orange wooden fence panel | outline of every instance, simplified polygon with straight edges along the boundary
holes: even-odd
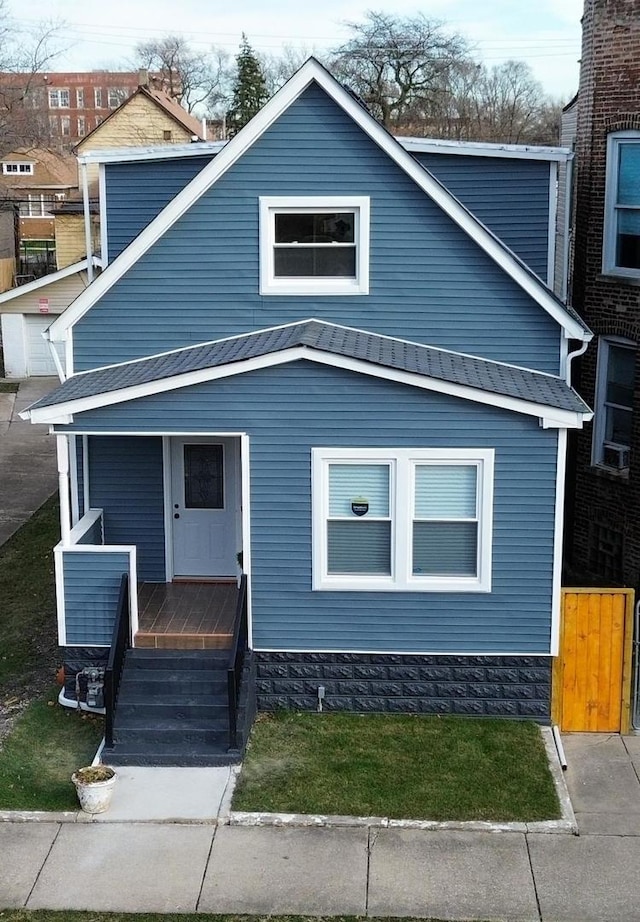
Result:
[[[564,731],[627,732],[629,725],[633,615],[633,590],[617,589],[568,589],[562,590],[562,613],[560,643],[560,653],[554,666],[552,712],[554,721]]]

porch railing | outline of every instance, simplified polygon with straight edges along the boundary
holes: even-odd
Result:
[[[107,665],[105,671],[104,683],[105,701],[105,747],[109,748],[113,747],[113,732],[114,718],[126,651],[129,647],[130,629],[129,578],[128,573],[122,573],[117,610]]]
[[[238,702],[245,654],[248,642],[247,586],[247,574],[242,574],[240,582],[239,592],[234,622],[234,633],[228,661],[227,679],[228,695],[229,735],[229,749],[235,751],[238,747],[237,730]]]

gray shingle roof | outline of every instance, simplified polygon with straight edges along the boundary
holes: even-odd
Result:
[[[172,352],[73,376],[29,409],[40,409],[162,380],[201,370],[224,366],[300,346],[385,367],[549,407],[576,412],[589,412],[587,405],[561,378],[500,363],[313,320],[307,320],[290,326],[260,331],[225,340],[190,347]]]

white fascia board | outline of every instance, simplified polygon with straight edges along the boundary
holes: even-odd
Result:
[[[87,269],[89,260],[85,259],[81,261],[49,274],[24,285],[18,286],[0,294],[0,304],[10,301],[16,297],[41,289]]]
[[[207,142],[198,141],[187,144],[160,145],[152,147],[128,147],[116,149],[106,149],[89,151],[78,156],[78,162],[83,163],[111,163],[174,159],[195,156],[203,156],[217,153],[229,142],[225,141]]]
[[[301,360],[313,361],[322,364],[475,402],[542,419],[545,428],[580,428],[586,415],[573,411],[568,411],[530,402],[408,372],[375,365],[364,361],[322,352],[302,345],[278,352],[218,367],[203,369],[151,382],[38,409],[24,411],[23,418],[30,418],[33,423],[65,424],[69,422],[73,415],[178,389]]]
[[[564,307],[539,279],[531,274],[521,262],[426,170],[314,59],[309,59],[259,112],[220,152],[163,210],[134,240],[85,292],[80,295],[51,327],[51,336],[56,342],[63,331],[70,327],[140,259],[151,247],[253,144],[314,80],[390,158],[466,233],[522,288],[565,329],[566,335],[581,341],[588,335],[582,324],[568,314]]]
[[[521,145],[492,143],[396,136],[396,140],[409,152],[422,153],[442,153],[465,156],[469,156],[565,162],[574,158],[574,152],[568,148],[536,145]]]

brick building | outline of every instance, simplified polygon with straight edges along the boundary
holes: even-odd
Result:
[[[573,304],[596,334],[579,363],[573,380],[595,412],[595,420],[576,437],[568,471],[575,471],[575,479],[569,478],[567,528],[567,560],[572,577],[595,583],[640,586],[640,410],[639,363],[635,360],[640,336],[640,0],[585,0],[581,73],[578,97],[575,145],[574,257],[570,291]],[[576,114],[571,106],[565,117],[569,120]]]

